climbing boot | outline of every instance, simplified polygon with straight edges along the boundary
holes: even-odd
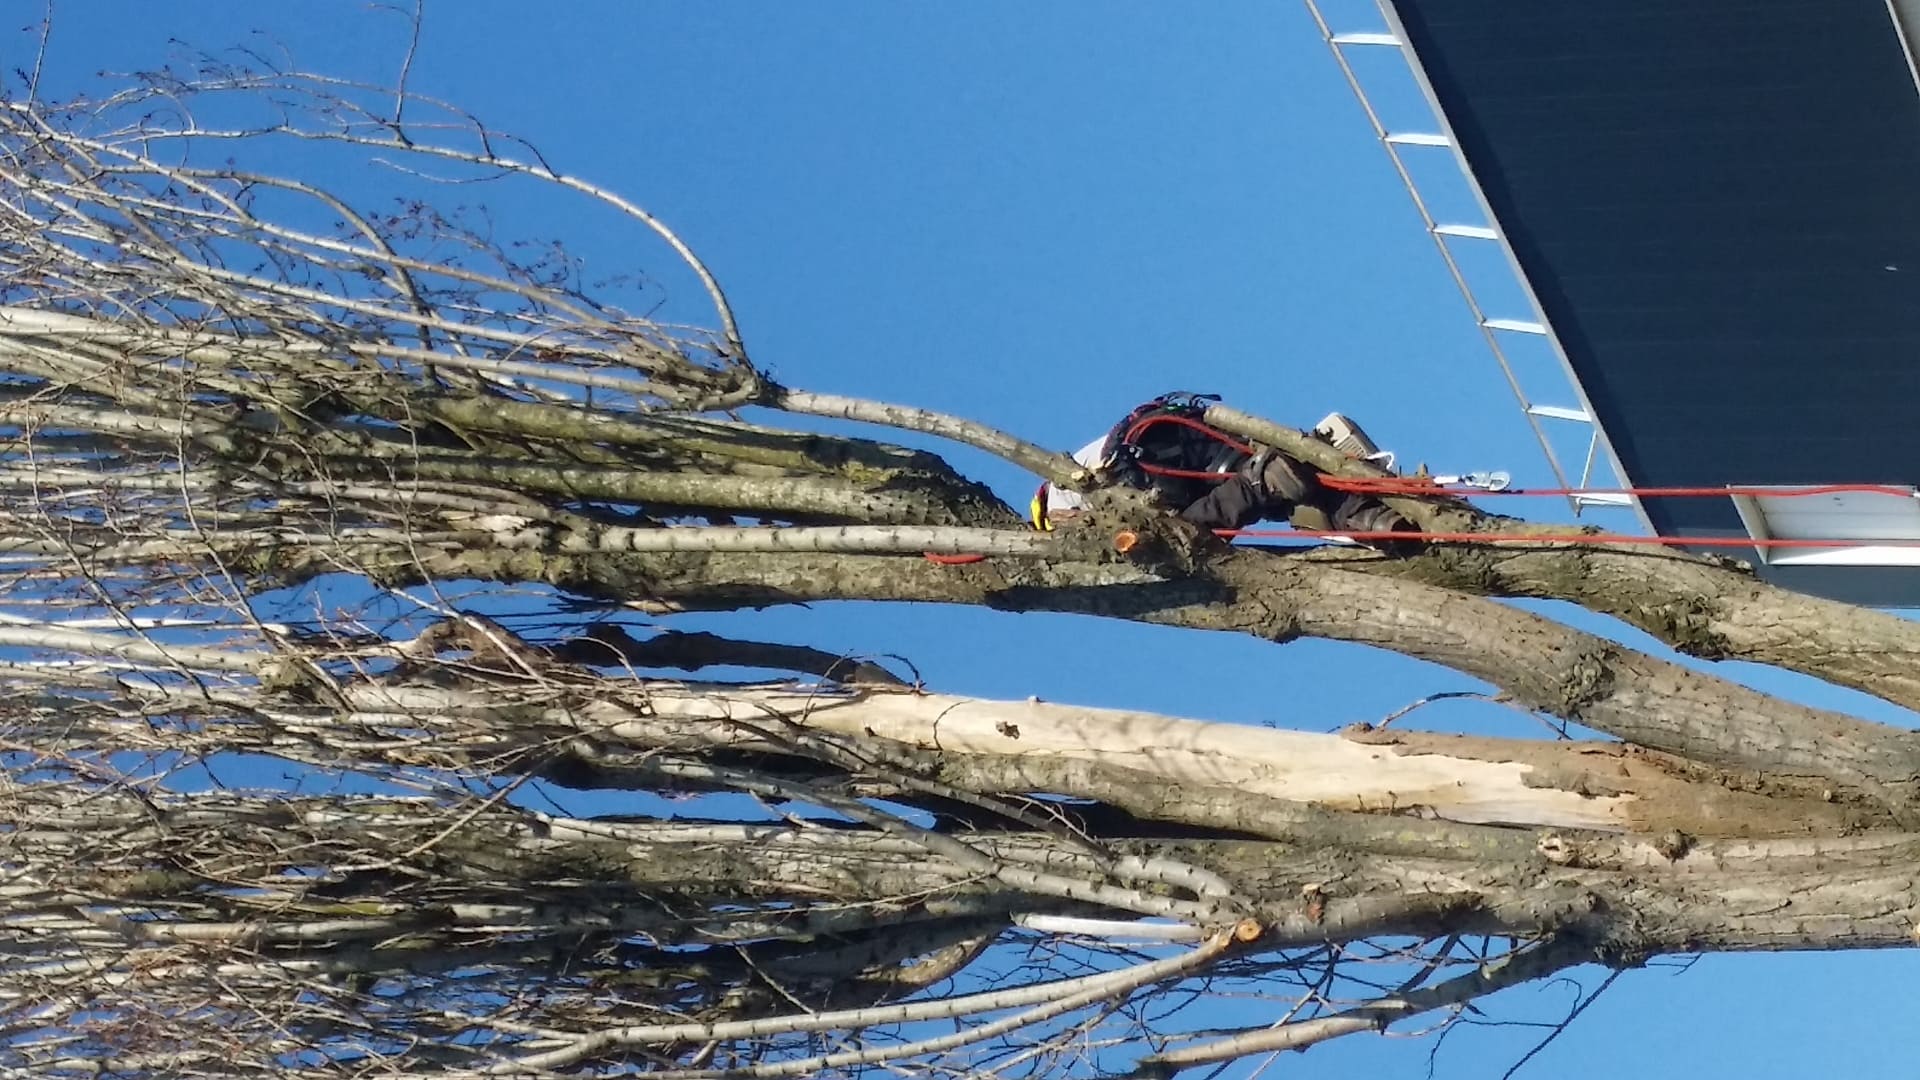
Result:
[[[1404,532],[1419,532],[1418,527],[1389,506],[1374,500],[1354,497],[1338,508],[1334,516],[1334,526],[1336,530],[1364,533]],[[1418,553],[1422,546],[1419,541],[1411,540],[1405,541],[1373,539],[1363,542],[1387,555],[1404,556]]]

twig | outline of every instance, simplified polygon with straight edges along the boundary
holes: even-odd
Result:
[[[859,421],[933,435],[970,445],[1013,463],[1053,483],[1072,488],[1084,487],[1092,478],[1088,470],[1066,455],[1050,451],[987,425],[927,409],[776,387],[771,387],[763,404],[789,412]]]
[[[1198,968],[1215,961],[1237,942],[1258,932],[1240,927],[1216,932],[1203,945],[1180,955],[1122,970],[1020,988],[895,1006],[717,1024],[689,1024],[613,1029],[593,1033],[571,1046],[494,1066],[489,1073],[504,1074],[559,1069],[618,1046],[682,1041],[739,1039],[781,1033],[863,1028],[883,1024],[954,1018],[1041,1003],[1039,1008],[949,1035],[900,1046],[889,1046],[732,1070],[668,1070],[656,1074],[663,1080],[688,1080],[721,1076],[782,1077],[937,1052],[989,1039]]]
[[[410,22],[409,40],[395,85],[395,96],[392,124],[396,133],[402,132],[404,108],[408,97],[406,88],[411,69],[417,55],[422,31],[424,0],[415,0]]]
[[[1529,1061],[1567,1030],[1570,1024],[1582,1013],[1624,973],[1625,969],[1611,970],[1598,988],[1578,1003],[1561,1022],[1557,1024],[1549,1034],[1534,1046],[1503,1074],[1501,1080],[1509,1080]]]
[[[1561,740],[1567,740],[1571,737],[1563,724],[1553,722],[1536,711],[1521,704],[1505,693],[1492,694],[1470,691],[1454,691],[1431,694],[1399,708],[1373,724],[1375,729],[1383,729],[1400,719],[1420,709],[1439,702],[1451,700],[1478,700],[1510,708],[1544,725]]]
[[[1141,1059],[1134,1075],[1143,1078],[1170,1077],[1186,1069],[1273,1050],[1298,1049],[1357,1032],[1385,1030],[1391,1023],[1425,1012],[1461,1004],[1505,988],[1538,979],[1559,970],[1595,959],[1591,949],[1568,938],[1557,938],[1548,943],[1510,953],[1467,974],[1429,988],[1386,998],[1340,1014],[1268,1028],[1254,1029],[1179,1050],[1161,1052]]]

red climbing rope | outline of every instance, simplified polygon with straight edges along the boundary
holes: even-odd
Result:
[[[1214,530],[1223,538],[1258,537],[1305,543],[1327,540],[1420,542],[1425,543],[1505,543],[1623,545],[1678,547],[1790,549],[1828,549],[1873,546],[1920,548],[1920,540],[1790,539],[1712,536],[1651,536],[1615,533],[1348,531],[1299,529]],[[1505,488],[1494,490],[1470,484],[1442,483],[1429,476],[1347,477],[1323,474],[1316,478],[1326,488],[1353,494],[1418,497],[1549,496],[1614,495],[1647,498],[1728,497],[1796,498],[1844,494],[1873,494],[1915,499],[1915,489],[1896,485],[1863,483],[1773,487],[1751,486],[1689,486],[1589,488]],[[1250,456],[1257,450],[1200,421],[1183,416],[1160,414],[1143,418],[1124,431],[1121,442],[1130,443],[1151,426],[1168,423],[1192,429]],[[1147,474],[1221,482],[1234,474],[1140,463],[1139,467]],[[988,556],[975,554],[949,555],[926,553],[925,558],[940,565],[963,565],[984,561]]]
[[[1426,543],[1510,543],[1671,546],[1677,547],[1778,548],[1834,549],[1869,546],[1920,547],[1920,540],[1864,540],[1760,538],[1713,536],[1650,536],[1634,534],[1569,532],[1562,534],[1511,532],[1350,531],[1294,529],[1215,530],[1215,534],[1226,538],[1259,537],[1319,542],[1327,539],[1360,541],[1410,541]]]
[[[1171,424],[1198,431],[1250,457],[1257,452],[1251,445],[1239,441],[1197,420],[1175,415],[1160,414],[1145,417],[1129,427],[1122,435],[1121,442],[1125,444],[1134,443],[1140,433],[1156,425]],[[1151,475],[1219,482],[1229,479],[1234,474],[1215,470],[1196,470],[1139,462],[1138,467],[1144,472]]]
[[[1547,488],[1511,488],[1489,490],[1468,485],[1442,485],[1427,477],[1373,477],[1361,478],[1324,475],[1318,478],[1321,484],[1334,490],[1363,494],[1425,496],[1448,494],[1475,497],[1509,495],[1532,496],[1627,495],[1638,497],[1803,497],[1850,493],[1880,494],[1908,498],[1915,497],[1912,488],[1895,485],[1859,483],[1771,487],[1759,486],[1685,487]]]
[[[1204,423],[1188,417],[1166,414],[1159,414],[1146,417],[1135,423],[1122,436],[1121,443],[1133,443],[1140,433],[1153,426],[1161,424],[1174,424],[1195,430],[1250,456],[1257,452],[1255,448],[1232,437]]]

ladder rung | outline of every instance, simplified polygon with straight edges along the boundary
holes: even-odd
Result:
[[[1388,133],[1383,140],[1391,144],[1445,147],[1451,145],[1446,135],[1435,133],[1422,133],[1404,132],[1402,133]]]
[[[1493,318],[1484,320],[1481,325],[1489,329],[1528,334],[1544,335],[1546,331],[1544,325],[1538,322],[1512,319]]]
[[[1335,45],[1366,45],[1397,46],[1401,44],[1398,38],[1389,33],[1365,32],[1336,33],[1331,39]]]
[[[1584,423],[1591,423],[1591,416],[1582,409],[1542,405],[1533,405],[1528,407],[1526,411],[1531,415],[1561,420],[1574,421]]]
[[[1487,226],[1456,224],[1440,224],[1433,227],[1433,232],[1439,235],[1493,240],[1499,238],[1499,234],[1494,228]]]

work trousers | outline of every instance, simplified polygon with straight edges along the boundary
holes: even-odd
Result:
[[[1287,521],[1302,507],[1319,511],[1331,529],[1342,531],[1384,531],[1405,525],[1400,517],[1374,498],[1332,490],[1312,481],[1306,497],[1298,502],[1273,495],[1263,496],[1244,473],[1235,473],[1225,480],[1214,484],[1206,494],[1193,501],[1180,512],[1180,517],[1204,529],[1242,529],[1260,520]]]

